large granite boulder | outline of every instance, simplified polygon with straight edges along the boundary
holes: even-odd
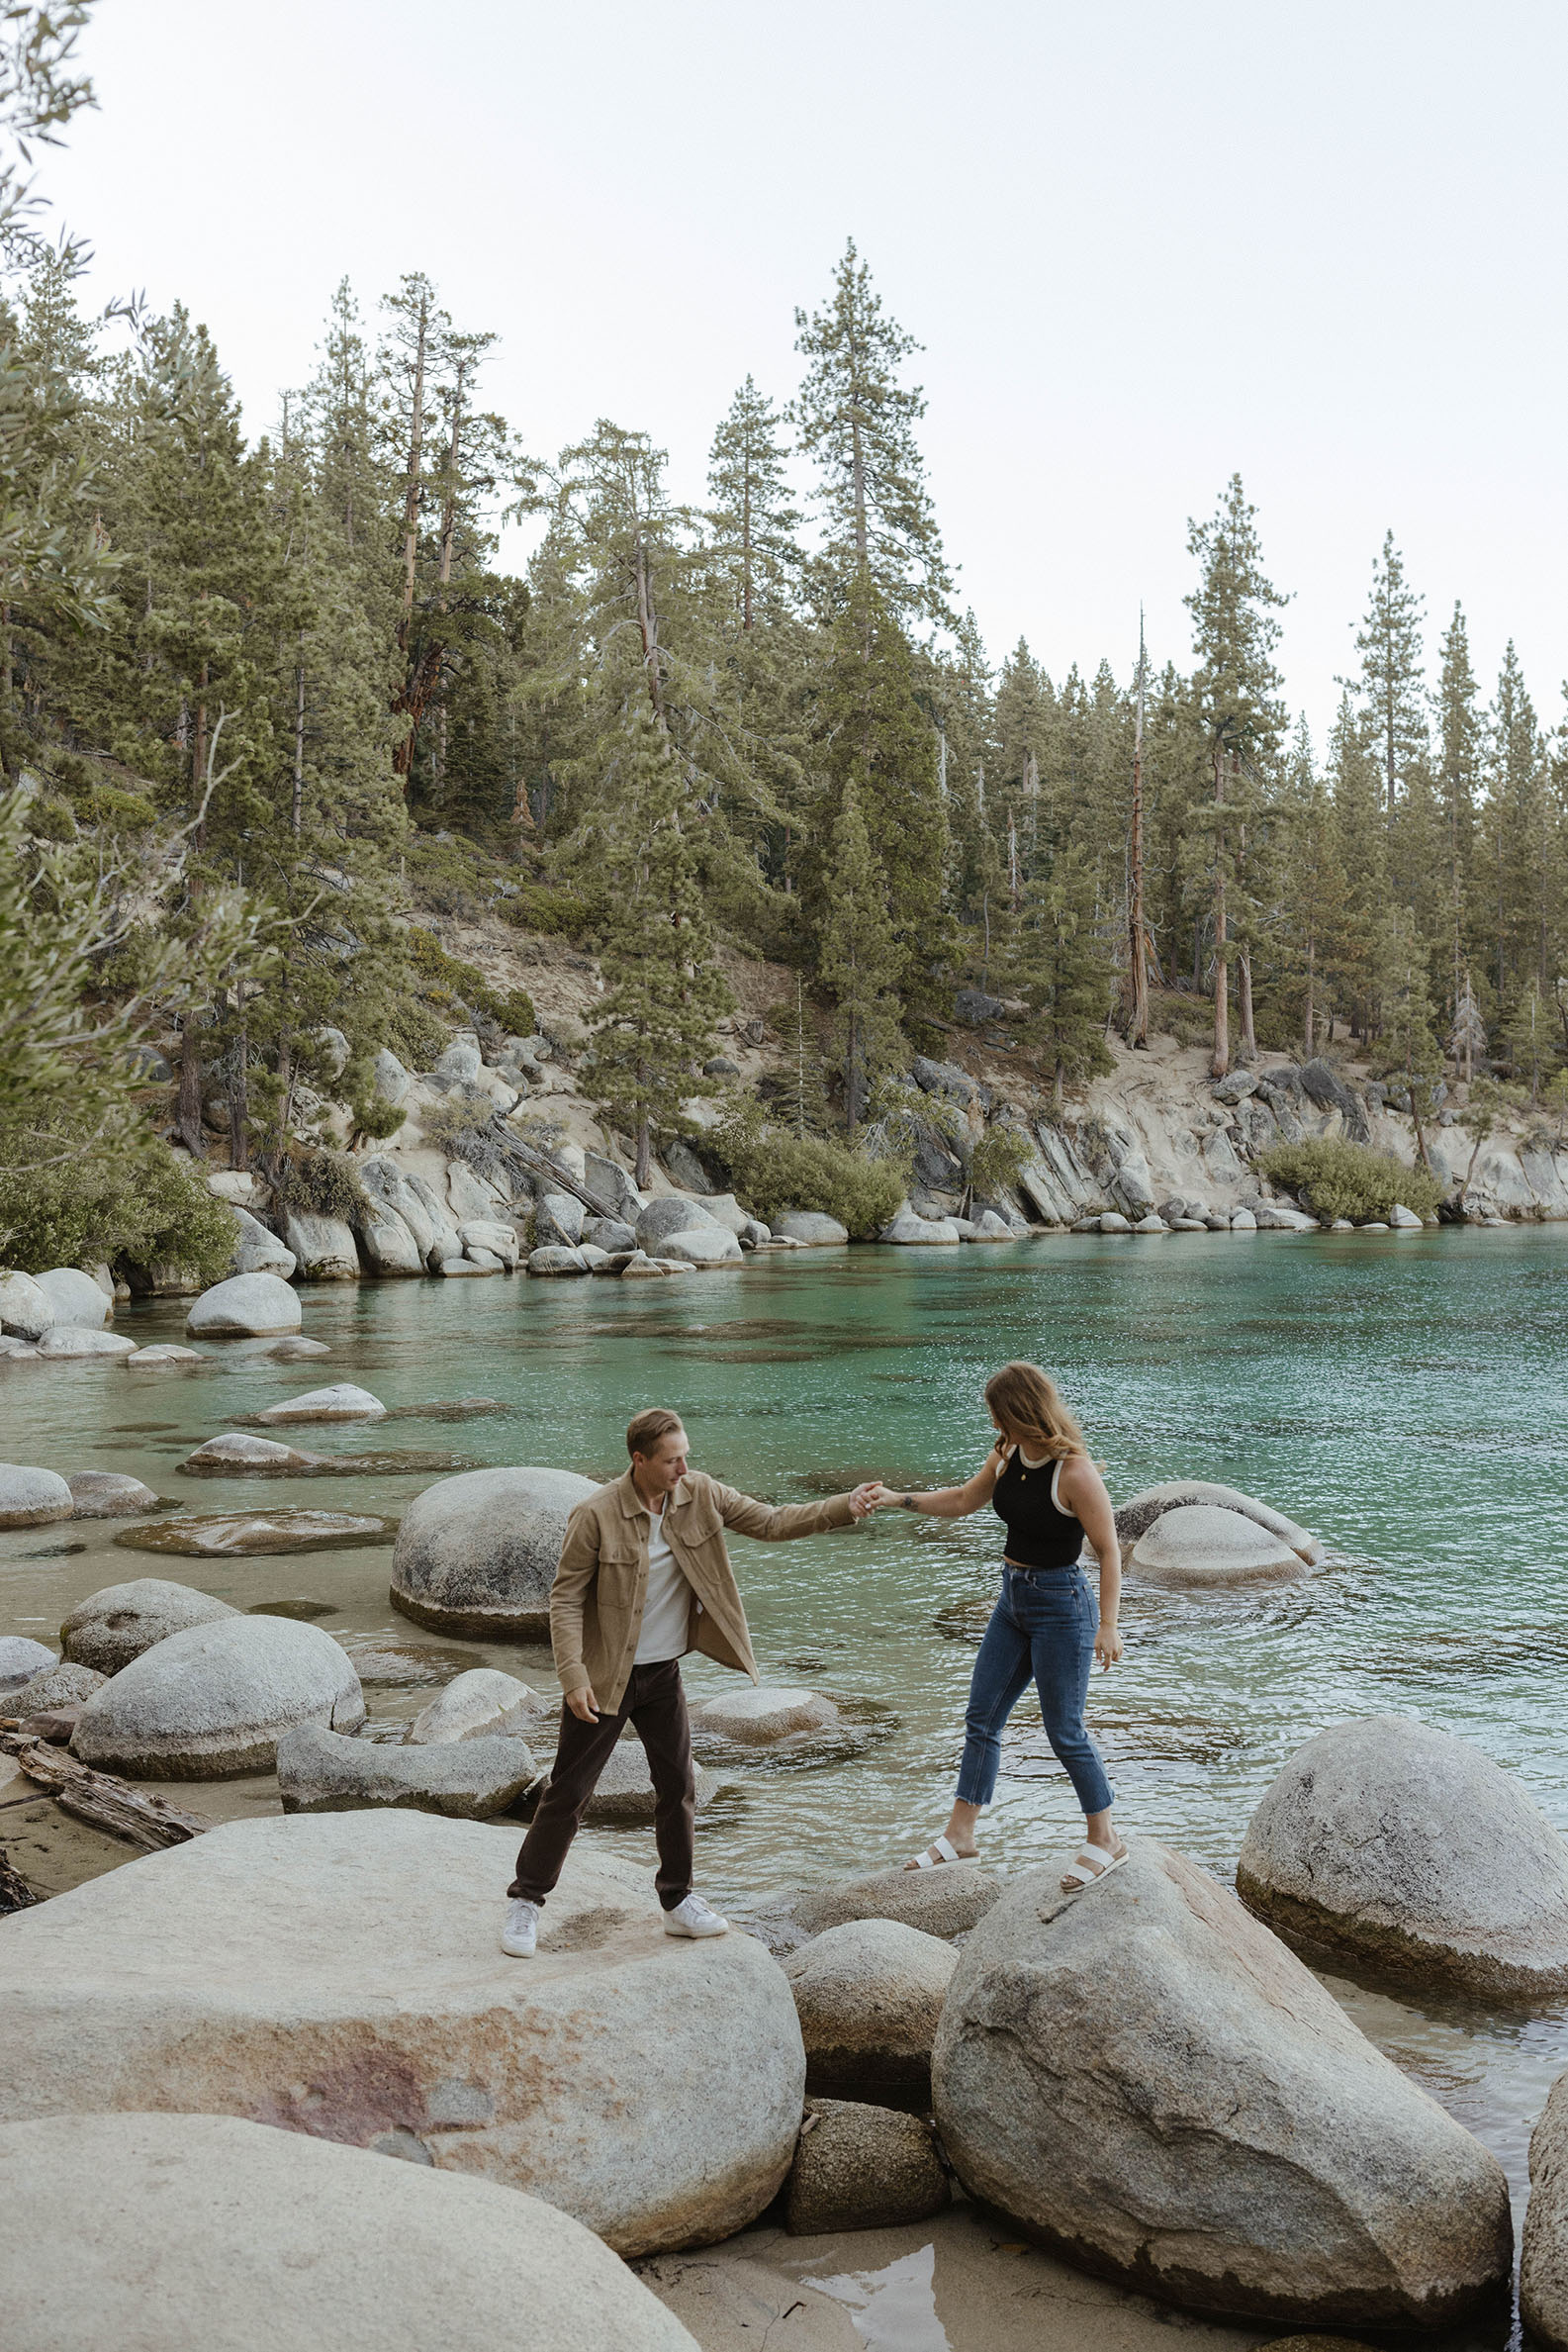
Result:
[[[1299,1749],[1275,1779],[1251,1818],[1238,1865],[1237,1888],[1249,1907],[1281,1933],[1339,1965],[1420,1986],[1446,1984],[1487,1999],[1555,2001],[1568,1994],[1568,1843],[1515,1779],[1470,1742],[1402,1715],[1382,1715],[1327,1729]]]
[[[47,1359],[124,1358],[136,1352],[136,1342],[130,1338],[103,1328],[67,1324],[57,1321],[36,1345],[39,1357]]]
[[[691,2334],[593,2234],[551,2205],[484,2180],[384,2158],[325,2138],[226,2116],[149,2113],[59,2116],[0,2126],[0,2193],[9,2220],[0,2244],[0,2297],[8,2352],[79,2352],[92,2345],[123,2352],[321,2352],[324,2345],[454,2352],[525,2339],[538,2352],[615,2347],[615,2352],[695,2352]]]
[[[35,1278],[20,1270],[0,1269],[0,1333],[29,1342],[38,1342],[51,1326],[55,1319],[53,1303],[48,1294]]]
[[[705,1268],[742,1263],[743,1254],[739,1241],[732,1233],[714,1224],[678,1232],[666,1236],[657,1246],[662,1257],[687,1266]]]
[[[57,1661],[55,1653],[45,1645],[25,1636],[3,1634],[0,1638],[0,1700],[6,1700],[14,1692],[23,1687],[35,1676],[52,1667]],[[9,1705],[0,1711],[11,1712]]]
[[[581,1818],[591,1826],[620,1828],[649,1826],[655,1821],[656,1798],[646,1753],[639,1739],[632,1737],[619,1740],[606,1761]],[[693,1765],[693,1810],[700,1815],[718,1794],[719,1783],[699,1762]],[[539,1728],[546,1740],[557,1733],[560,1712],[556,1710],[553,1720],[546,1719]],[[543,1790],[541,1786],[530,1792],[521,1810],[529,1815]]]
[[[1523,2229],[1520,2284],[1520,2311],[1530,2342],[1548,2352],[1568,2352],[1568,2074],[1558,2079],[1532,2133],[1529,2146],[1529,2199]]]
[[[105,1675],[86,1666],[68,1662],[50,1663],[6,1701],[5,1712],[24,1718],[70,1708],[83,1703],[108,1680]]]
[[[285,1217],[285,1241],[297,1260],[297,1270],[303,1278],[357,1280],[360,1269],[358,1252],[351,1227],[342,1219],[306,1212],[289,1211]]]
[[[876,2105],[812,2098],[808,2106],[786,2191],[786,2226],[793,2235],[822,2235],[844,2230],[909,2226],[931,2218],[951,2202],[951,2188],[929,2124],[920,2117]]]
[[[543,1719],[552,1724],[559,1715],[559,1704],[545,1699],[520,1680],[499,1669],[477,1668],[456,1675],[414,1719],[403,1736],[408,1743],[441,1745],[497,1736],[526,1737]]]
[[[71,1744],[83,1761],[138,1778],[205,1779],[268,1770],[274,1765],[278,1740],[293,1724],[316,1721],[339,1730],[356,1730],[366,1718],[363,1697],[352,1663],[341,1647],[317,1626],[283,1618],[235,1614],[171,1634],[124,1667],[88,1703]]]
[[[270,1272],[252,1272],[230,1277],[203,1292],[190,1306],[186,1328],[191,1335],[255,1337],[298,1332],[303,1322],[299,1294],[285,1281]]]
[[[19,1528],[52,1523],[72,1517],[75,1508],[66,1478],[44,1467],[0,1462],[0,1529]]]
[[[1128,1557],[1128,1568],[1149,1582],[1183,1589],[1205,1589],[1295,1580],[1305,1572],[1301,1558],[1284,1541],[1240,1513],[1207,1503],[1176,1507],[1162,1514],[1138,1540]]]
[[[67,1474],[67,1482],[73,1498],[73,1516],[78,1519],[111,1518],[137,1516],[157,1508],[159,1498],[153,1489],[127,1473],[104,1471],[82,1471]]]
[[[352,1383],[340,1382],[301,1394],[264,1409],[256,1415],[257,1422],[268,1425],[297,1423],[374,1420],[386,1417],[387,1407],[370,1392]]]
[[[1323,1558],[1323,1546],[1306,1529],[1261,1502],[1222,1483],[1180,1478],[1141,1492],[1115,1510],[1117,1534],[1125,1553],[1164,1514],[1179,1507],[1209,1505],[1237,1512],[1281,1540],[1307,1565],[1317,1565]]]
[[[364,1263],[372,1273],[386,1278],[421,1275],[426,1270],[423,1253],[406,1221],[380,1197],[367,1191],[356,1221],[356,1232]]]
[[[525,1966],[499,1951],[503,1897],[517,1842],[514,1829],[392,1811],[237,1821],[95,1879],[8,1921],[0,1937],[0,2118],[147,2109],[238,2115],[541,2194],[627,2257],[722,2239],[756,2218],[787,2176],[803,2107],[804,2055],[786,1981],[762,1944],[742,1933],[696,1942],[665,1936],[646,1868],[609,1857],[580,1839],[543,1915],[538,1954]],[[531,2332],[525,2301],[497,2341]],[[238,2212],[235,2244],[246,2243],[251,2215]]]
[[[527,1270],[530,1275],[547,1278],[572,1278],[589,1275],[592,1270],[591,1262],[581,1249],[549,1245],[532,1249],[527,1260]]]
[[[418,1624],[440,1631],[537,1640],[547,1638],[549,1593],[571,1510],[597,1490],[592,1480],[550,1467],[493,1467],[446,1478],[424,1489],[405,1511],[394,1552],[390,1597],[395,1607]]]
[[[194,1476],[240,1476],[297,1474],[323,1466],[325,1458],[294,1449],[282,1441],[260,1437],[247,1432],[225,1432],[192,1450],[177,1465],[181,1473]]]
[[[805,1687],[753,1685],[748,1684],[698,1703],[691,1710],[693,1729],[748,1747],[769,1748],[811,1733],[831,1734],[841,1728],[840,1712],[831,1700]]]
[[[850,1238],[847,1227],[826,1213],[786,1208],[771,1221],[773,1237],[811,1247],[837,1246],[847,1244]]]
[[[900,1922],[876,1919],[846,1923],[828,1929],[792,1951],[784,1963],[799,2016],[806,2054],[808,2091],[926,2110],[930,2105],[932,2045],[957,1955],[951,1943]]]
[[[348,1737],[311,1722],[286,1731],[277,1745],[279,1795],[285,1813],[323,1813],[386,1807],[413,1809],[455,1819],[483,1820],[505,1812],[538,1776],[538,1765],[522,1739],[507,1737],[482,1737],[449,1743],[410,1746]]]
[[[573,1195],[559,1192],[542,1192],[536,1202],[534,1213],[534,1239],[536,1246],[575,1248],[583,1241],[589,1213],[584,1203]]]
[[[54,1307],[54,1324],[102,1331],[113,1318],[113,1297],[104,1293],[91,1274],[78,1269],[61,1267],[47,1270],[33,1278],[46,1293]]]
[[[793,1916],[812,1935],[849,1921],[883,1919],[904,1923],[936,1937],[948,1938],[969,1931],[1003,1893],[1003,1879],[973,1860],[940,1865],[924,1871],[899,1868],[844,1879],[810,1891],[796,1902]]]
[[[62,1622],[60,1634],[64,1657],[112,1676],[170,1635],[239,1615],[230,1604],[174,1581],[151,1577],[135,1579],[99,1590],[76,1605]]]
[[[1062,1895],[1056,1862],[1017,1879],[965,1945],[944,2008],[933,2056],[934,2109],[945,2147],[965,2187],[1043,2243],[1171,2304],[1300,2325],[1444,2326],[1493,2297],[1511,2272],[1512,2233],[1506,2181],[1497,2160],[1366,2039],[1301,1962],[1208,1874],[1153,1840],[1135,1840],[1127,1863],[1082,1894]]]
[[[950,1218],[930,1218],[921,1216],[906,1204],[876,1236],[882,1244],[900,1246],[958,1246],[964,1238],[957,1221]]]
[[[297,1263],[295,1253],[243,1206],[231,1201],[229,1205],[236,1230],[236,1244],[231,1266],[231,1273],[269,1272],[286,1281],[295,1273]]]
[[[429,1184],[384,1155],[373,1156],[361,1163],[358,1175],[366,1196],[409,1232],[421,1265],[432,1269],[445,1257],[458,1255],[461,1245],[450,1212]],[[384,1228],[375,1220],[376,1242],[372,1244],[370,1223],[361,1228],[372,1263],[378,1266]],[[389,1238],[386,1246],[401,1259],[402,1249]]]
[[[671,1238],[707,1227],[722,1231],[710,1214],[706,1202],[678,1193],[652,1199],[637,1214],[634,1225],[637,1246],[653,1256],[665,1255],[664,1244]]]

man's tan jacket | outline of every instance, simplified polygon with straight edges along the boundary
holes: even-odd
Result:
[[[649,1515],[628,1471],[577,1505],[570,1517],[550,1599],[551,1640],[556,1667],[564,1693],[591,1687],[601,1711],[617,1711],[629,1680],[644,1608],[648,1573]],[[687,1645],[758,1680],[745,1615],[724,1540],[726,1528],[762,1541],[787,1540],[853,1524],[848,1493],[818,1503],[774,1507],[752,1499],[698,1471],[689,1471],[666,1500],[664,1519],[666,1541],[693,1595]]]

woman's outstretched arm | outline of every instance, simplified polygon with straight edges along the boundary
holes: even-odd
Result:
[[[963,1485],[928,1491],[898,1490],[879,1483],[872,1492],[871,1507],[875,1509],[890,1506],[902,1507],[924,1515],[954,1518],[970,1514],[989,1502],[1004,1460],[1002,1441],[998,1440],[982,1466]]]

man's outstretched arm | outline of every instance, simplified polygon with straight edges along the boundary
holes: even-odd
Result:
[[[760,1541],[785,1541],[851,1525],[868,1515],[876,1482],[867,1482],[850,1492],[813,1503],[773,1507],[714,1481],[714,1494],[725,1528]]]

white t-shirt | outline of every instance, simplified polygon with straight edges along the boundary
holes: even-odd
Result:
[[[682,1656],[689,1647],[692,1589],[676,1561],[664,1534],[664,1512],[649,1513],[649,1566],[644,1608],[634,1658],[636,1664],[662,1662]]]

